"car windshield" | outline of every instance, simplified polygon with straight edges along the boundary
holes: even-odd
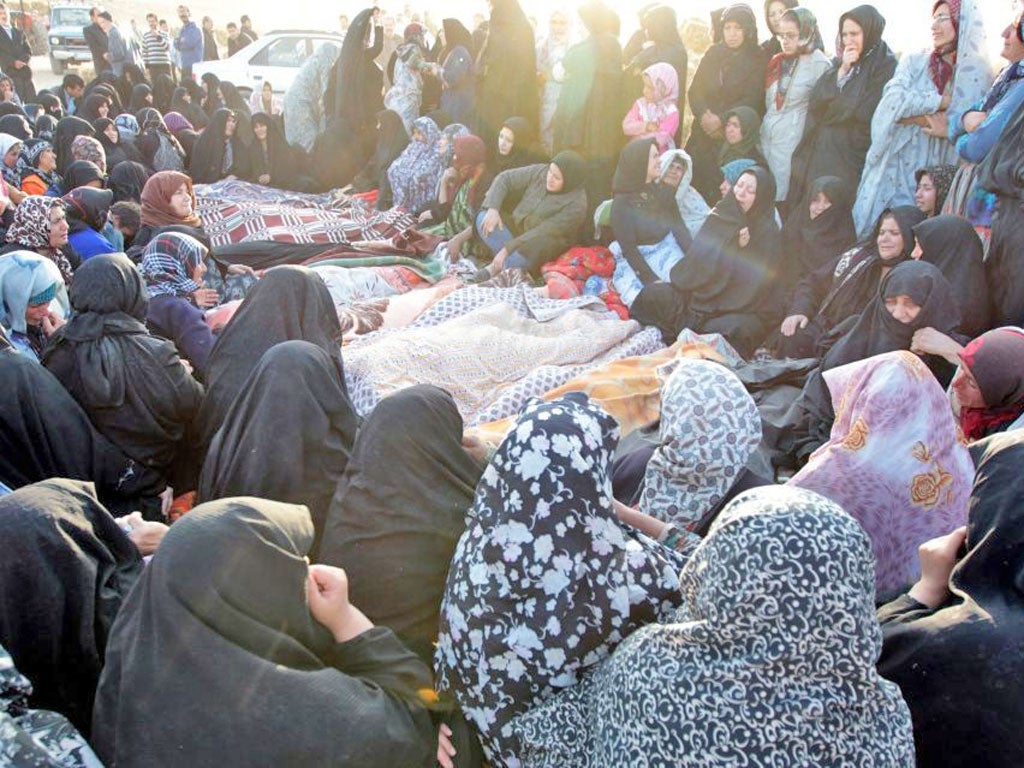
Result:
[[[64,8],[54,9],[51,14],[51,27],[62,27],[66,26],[77,27],[83,27],[90,24],[89,8],[81,7],[83,8]]]

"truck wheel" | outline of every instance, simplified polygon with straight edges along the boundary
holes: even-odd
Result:
[[[54,75],[63,75],[65,71],[66,67],[65,63],[51,55],[50,58],[51,70]]]

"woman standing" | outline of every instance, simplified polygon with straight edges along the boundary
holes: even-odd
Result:
[[[439,64],[433,69],[435,76],[439,77],[443,88],[440,103],[441,110],[447,114],[453,123],[470,124],[474,115],[475,75],[472,35],[458,19],[446,18],[443,22],[444,47],[438,59]]]
[[[384,98],[384,106],[400,115],[407,130],[411,130],[413,122],[419,117],[423,91],[423,73],[430,70],[431,66],[426,57],[427,53],[424,38],[425,29],[419,23],[412,23],[407,26],[403,34],[404,42],[395,53],[394,82]]]
[[[563,60],[569,48],[570,40],[570,19],[566,12],[560,9],[552,12],[549,21],[549,31],[547,37],[538,44],[537,53],[537,64],[539,78],[542,84],[540,114],[540,142],[545,151],[549,154],[553,153],[554,131],[554,118],[565,73]]]
[[[519,115],[535,126],[539,124],[539,102],[536,79],[536,49],[533,29],[517,0],[490,0],[491,13],[486,39],[481,48],[477,62],[476,112],[477,116],[476,135],[480,136],[490,148],[495,146],[495,139],[504,120],[510,115]]]

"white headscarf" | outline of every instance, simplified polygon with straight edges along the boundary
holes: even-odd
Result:
[[[695,236],[703,225],[711,210],[703,198],[691,185],[693,173],[693,162],[689,154],[682,149],[671,149],[661,155],[660,161],[661,175],[665,173],[673,161],[677,160],[683,164],[685,170],[676,192],[676,199],[681,216],[692,236]]]
[[[63,278],[59,269],[52,260],[27,250],[11,252],[0,256],[0,297],[2,301],[0,321],[7,329],[20,333],[26,333],[25,313],[31,298],[47,293],[53,293],[52,301],[57,301],[63,314],[68,315],[69,305]]]

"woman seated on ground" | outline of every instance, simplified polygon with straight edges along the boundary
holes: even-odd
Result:
[[[146,182],[141,194],[141,218],[142,226],[136,236],[129,254],[136,262],[142,251],[154,235],[169,229],[185,233],[202,240],[206,239],[199,216],[195,213],[197,204],[191,178],[184,173],[173,171],[164,171],[153,174]]]
[[[808,204],[792,212],[787,219],[782,230],[783,251],[787,262],[786,272],[787,286],[793,286],[830,262],[834,262],[837,254],[845,253],[857,243],[852,213],[853,198],[851,187],[835,175],[817,178],[810,188]]]
[[[256,113],[252,118],[252,128],[255,139],[249,150],[249,180],[264,186],[270,186],[280,189],[300,191],[309,187],[310,181],[301,176],[302,158],[298,152],[287,143],[277,122],[265,113]]]
[[[551,767],[578,764],[578,755],[589,755],[588,764],[701,766],[716,763],[783,765],[801,754],[801,761],[900,768],[914,764],[914,750],[910,715],[897,687],[880,677],[873,666],[880,649],[880,633],[874,614],[871,547],[865,532],[838,505],[807,491],[773,487],[749,491],[730,504],[680,574],[681,588],[691,598],[671,617],[633,632],[590,676],[515,720],[511,726],[524,765]]]
[[[920,546],[921,578],[907,593],[878,610],[884,641],[878,672],[899,685],[913,717],[918,765],[925,767],[978,764],[1007,768],[1018,765],[1024,749],[1024,738],[1015,725],[1024,713],[1018,689],[1006,681],[1019,679],[1024,670],[1020,646],[1024,623],[1024,604],[1019,587],[1024,561],[1021,551],[1024,486],[1020,469],[1024,460],[1024,432],[1017,430],[977,444],[977,466],[966,525]]]
[[[108,118],[101,118],[93,124],[98,140],[104,151],[106,159],[106,167],[112,171],[118,164],[128,161],[142,162],[142,155],[135,146],[133,142],[123,142],[120,133],[114,122]]]
[[[262,88],[252,91],[249,101],[249,108],[253,116],[260,112],[271,116],[283,116],[283,97],[279,96],[274,93],[273,86],[270,81],[264,81]]]
[[[33,683],[32,705],[63,713],[84,735],[89,735],[94,696],[101,672],[107,639],[120,607],[144,569],[140,552],[123,530],[124,520],[118,521],[102,506],[89,482],[64,479],[51,479],[21,488],[0,499],[0,543],[9,555],[0,561],[0,638],[19,668]]]
[[[63,178],[63,188],[69,191],[76,188],[89,187],[100,189],[104,187],[105,175],[94,162],[83,160],[76,160],[69,165]]]
[[[510,726],[514,717],[535,708],[559,689],[577,683],[584,671],[609,654],[623,639],[645,623],[669,619],[681,600],[677,579],[683,557],[618,521],[610,494],[610,464],[619,431],[613,418],[578,392],[551,402],[531,401],[483,474],[447,576],[435,662],[439,693],[455,697],[469,721],[475,725],[491,764],[508,765],[518,750]],[[644,516],[655,535],[667,535],[667,526]]]
[[[94,163],[100,170],[105,175],[109,166],[107,165],[106,156],[102,145],[94,136],[76,136],[71,144],[70,151],[71,157],[73,161],[86,161]]]
[[[427,208],[435,198],[439,181],[445,167],[437,145],[442,134],[432,119],[422,116],[416,120],[410,133],[411,139],[408,145],[387,169],[388,185],[390,189],[392,207],[400,207],[416,216]],[[382,210],[387,197],[378,198],[377,209]]]
[[[661,155],[659,184],[673,188],[677,207],[691,237],[695,237],[710,213],[711,209],[692,185],[692,159],[683,149],[673,149]]]
[[[911,257],[914,247],[913,227],[924,220],[924,215],[914,206],[901,206],[883,212],[879,218],[872,237],[858,247],[842,253],[812,272],[803,276],[790,299],[787,315],[780,328],[781,337],[777,341],[776,352],[779,357],[803,358],[820,356],[819,342],[833,329],[847,319],[860,313],[874,296],[881,281],[892,268]]]
[[[82,135],[92,136],[95,132],[90,123],[76,116],[67,116],[60,119],[55,129],[53,142],[57,155],[58,164],[57,169],[59,174],[64,176],[73,159],[71,155],[71,145],[75,137]]]
[[[150,301],[145,317],[146,324],[152,332],[173,342],[180,356],[190,364],[201,379],[206,375],[208,362],[215,338],[205,319],[203,310],[216,305],[218,298],[216,291],[202,287],[202,279],[206,269],[205,258],[208,250],[195,238],[179,232],[166,232],[151,239],[144,249],[139,267],[146,284]]]
[[[723,113],[723,141],[719,155],[719,166],[723,166],[736,160],[751,160],[760,167],[767,169],[768,165],[759,147],[761,119],[759,112],[747,106],[739,106]]]
[[[165,171],[176,171],[181,172],[185,170],[185,153],[180,144],[167,127],[160,113],[151,107],[140,111],[138,119],[141,126],[140,133],[135,142],[145,164],[156,172]]]
[[[679,360],[672,371],[659,371],[659,376],[667,376],[662,387],[660,419],[655,424],[633,433],[623,441],[612,469],[613,490],[617,500],[654,518],[673,524],[678,549],[689,550],[705,535],[716,516],[740,492],[769,483],[746,470],[745,465],[760,441],[761,424],[756,405],[738,378],[721,364],[708,360]]]
[[[21,157],[23,164],[21,191],[27,195],[48,196],[57,197],[63,194],[62,186],[63,181],[56,171],[57,164],[55,151],[51,143],[40,139],[30,139],[22,146]]]
[[[504,171],[544,162],[548,159],[538,147],[535,128],[523,117],[510,117],[503,123],[498,135],[496,152],[489,152],[489,157],[492,157],[492,174],[496,175]]]
[[[315,534],[310,553],[315,560],[322,537],[331,499],[349,461],[359,421],[344,384],[343,373],[332,356],[318,346],[305,341],[293,340],[274,345],[264,354],[232,404],[207,451],[198,485],[197,502],[244,495],[304,505],[311,515]],[[272,442],[290,446],[288,462],[261,449]]]
[[[134,115],[144,108],[154,106],[154,101],[152,88],[147,83],[138,83],[132,89],[128,110]]]
[[[362,767],[428,764],[438,741],[425,701],[431,688],[431,671],[386,628],[376,627],[348,598],[348,578],[342,569],[305,562],[314,536],[308,511],[301,506],[256,499],[232,499],[200,505],[172,526],[152,563],[124,605],[107,643],[106,665],[97,691],[92,742],[103,761],[128,768],[160,763],[170,751],[182,761],[198,764],[234,762],[282,765],[304,763]],[[274,702],[274,707],[239,706],[252,696],[256,684],[261,702]],[[152,728],[155,717],[167,727]],[[170,679],[160,670],[177,670]]]
[[[181,114],[193,125],[196,130],[201,130],[208,125],[209,119],[199,105],[195,103],[187,88],[183,87],[177,87],[173,93],[170,111],[177,112]]]
[[[111,105],[109,97],[99,92],[95,92],[85,97],[82,104],[76,112],[75,116],[89,123],[90,124],[100,118],[109,116]]]
[[[210,124],[202,133],[193,148],[189,170],[189,174],[195,183],[211,183],[224,179],[247,178],[249,174],[249,163],[248,150],[236,134],[238,119],[233,111],[221,108],[212,115]]]
[[[185,154],[185,161],[187,167],[190,163],[193,150],[201,132],[197,132],[191,122],[180,113],[176,112],[168,112],[164,117],[164,122],[170,132],[180,145]]]
[[[269,269],[247,296],[220,335],[214,353],[210,356],[206,380],[206,395],[196,425],[202,454],[224,422],[232,405],[243,391],[247,380],[258,365],[264,353],[276,344],[291,340],[303,340],[316,345],[329,354],[338,370],[343,370],[340,345],[341,329],[329,291],[323,281],[312,270],[297,266],[283,266]]]
[[[28,251],[16,251],[0,256],[0,327],[17,352],[37,361],[42,356],[48,337],[65,322],[69,307],[64,280],[55,262]],[[9,401],[13,407],[17,405],[15,401]]]
[[[19,173],[19,157],[25,141],[9,134],[0,133],[0,173],[7,185],[13,193],[12,202],[18,204],[23,197],[20,193],[19,186],[21,181]]]
[[[383,398],[360,427],[353,451],[330,504],[317,561],[345,568],[352,581],[350,596],[374,622],[390,627],[404,643],[429,665],[437,637],[439,611],[448,568],[487,459],[487,445],[463,435],[464,422],[450,394],[431,385],[415,385]],[[401,567],[381,570],[381,563],[401,563]],[[392,470],[399,465],[404,469],[399,477]],[[393,427],[401,423],[400,434]]]
[[[102,233],[108,222],[108,213],[113,201],[113,194],[110,190],[81,187],[73,190],[63,197],[69,228],[69,243],[83,262],[99,254],[107,254],[119,252],[120,248],[107,240]]]
[[[871,540],[875,556],[875,589],[880,597],[905,591],[918,577],[917,546],[964,523],[974,470],[967,450],[962,443],[946,394],[919,357],[908,351],[895,351],[838,367],[823,373],[836,415],[829,440],[787,484],[820,493],[840,505],[858,521]]]
[[[957,166],[951,165],[938,165],[919,169],[915,173],[916,188],[915,193],[915,205],[928,217],[936,216],[941,213],[951,188],[952,182],[957,170]]]
[[[567,250],[572,244],[586,216],[587,200],[584,187],[586,162],[575,152],[568,150],[557,154],[549,164],[532,165],[501,172],[493,181],[476,219],[476,231],[493,255],[491,263],[476,274],[476,281],[486,280],[506,269],[522,269],[538,273],[541,267]]]
[[[378,210],[386,210],[393,207],[393,200],[387,176],[388,167],[403,153],[410,141],[400,116],[395,111],[383,110],[377,114],[377,140],[374,154],[352,182],[352,190],[357,193],[365,193],[374,189],[378,189]],[[381,199],[386,195],[387,199]]]
[[[144,280],[132,263],[122,254],[95,256],[79,269],[69,295],[74,316],[52,336],[42,361],[83,408],[96,428],[142,468],[156,473],[169,485],[173,480],[173,467],[187,430],[199,408],[204,390],[178,355],[173,342],[149,334],[145,322],[150,301]],[[150,511],[159,517],[159,508]]]
[[[720,333],[742,354],[749,354],[764,337],[771,321],[778,313],[779,298],[777,294],[782,270],[780,235],[775,219],[774,183],[769,172],[755,166],[741,175],[731,193],[716,206],[695,238],[685,257],[670,270],[670,281],[650,284],[639,292],[630,310],[630,316],[644,324],[658,326],[666,343],[671,344],[685,327],[700,333]]]
[[[63,203],[59,198],[28,196],[15,210],[13,221],[5,236],[7,243],[0,251],[0,255],[14,251],[29,250],[48,258],[56,264],[66,284],[70,285],[74,269],[80,264],[80,258],[68,244],[68,226]]]
[[[222,94],[220,90],[220,79],[212,73],[208,72],[201,77],[201,85],[203,93],[202,103],[202,107],[204,111],[211,120],[214,114],[221,109],[225,108]]]
[[[667,280],[672,267],[682,259],[691,246],[692,238],[679,212],[675,197],[676,189],[660,183],[660,160],[657,142],[652,138],[641,138],[631,142],[622,150],[613,182],[613,198],[611,214],[611,226],[615,241],[609,246],[617,261],[613,283],[624,304],[629,307],[642,288],[655,282]]]
[[[471,256],[478,259],[487,256],[487,250],[475,236],[474,223],[491,182],[486,167],[486,148],[481,138],[471,135],[455,138],[451,165],[442,177],[436,208],[448,210],[441,224],[425,227],[425,232],[446,238],[449,257],[456,261],[463,256]]]
[[[107,183],[113,194],[114,204],[125,201],[140,204],[142,191],[151,174],[141,163],[128,161],[119,164],[112,169]]]

